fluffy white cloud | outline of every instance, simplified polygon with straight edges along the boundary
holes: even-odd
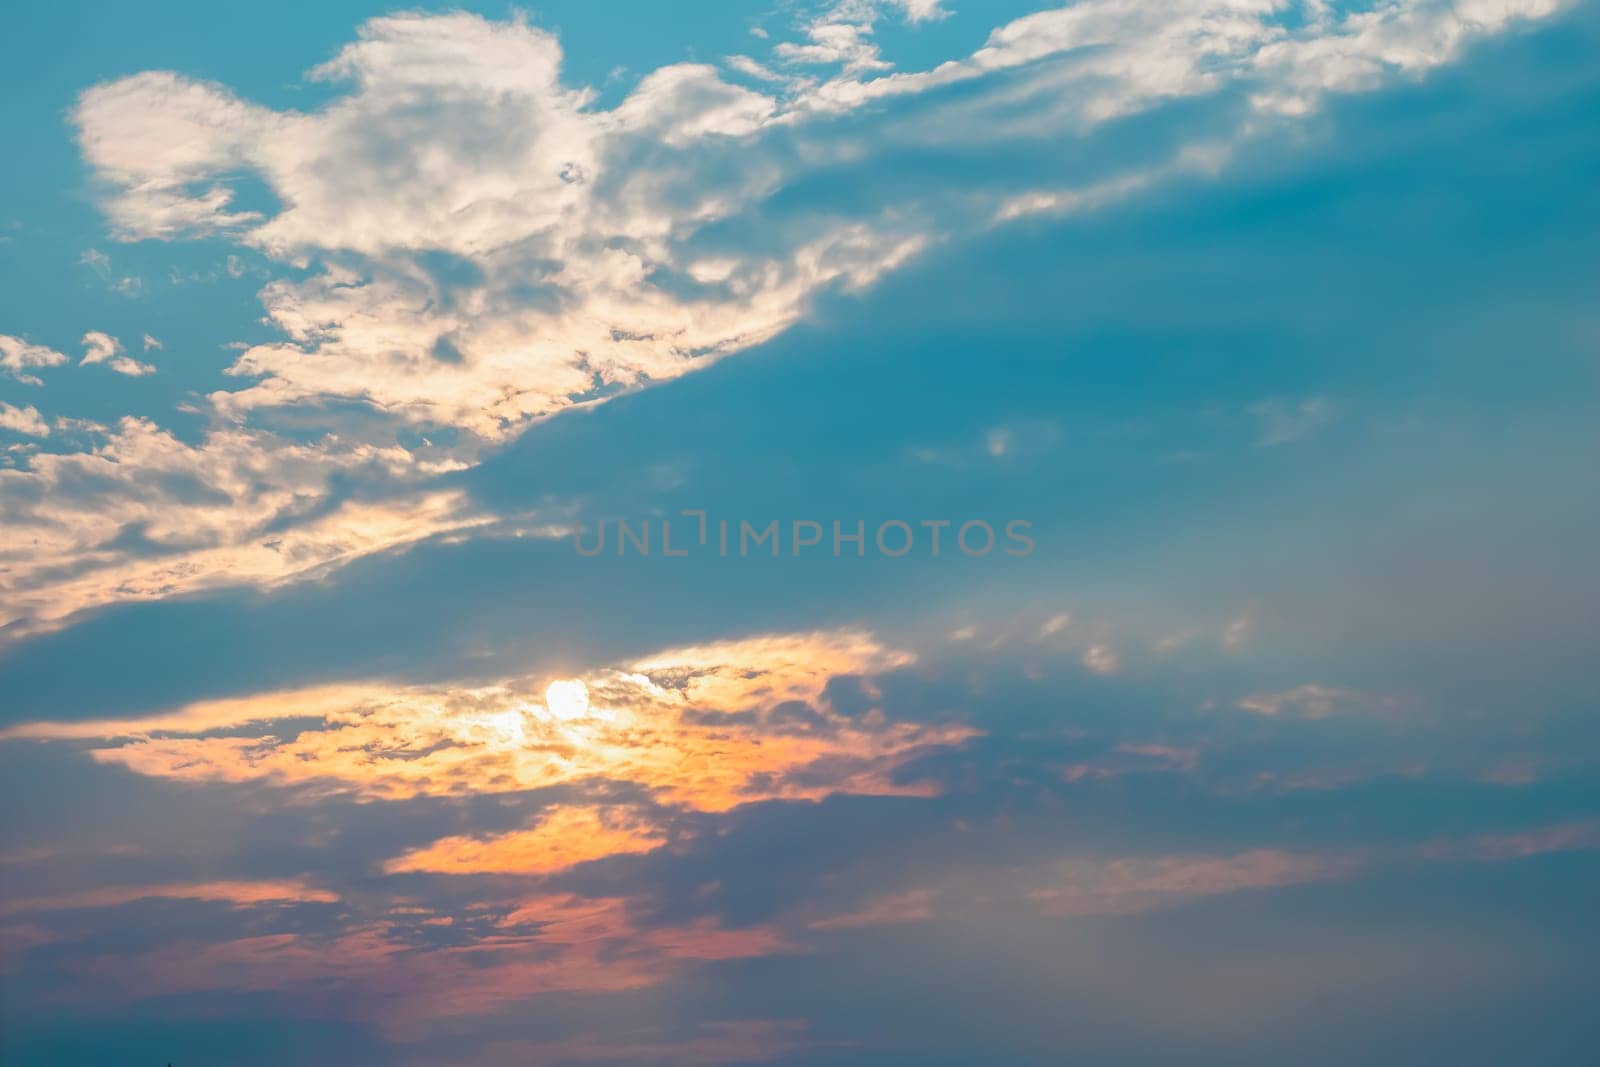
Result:
[[[1263,88],[1257,99],[1260,105],[1295,114],[1311,109],[1317,96],[1326,91],[1353,91],[1377,88],[1395,74],[1420,74],[1454,58],[1475,38],[1499,31],[1512,21],[1545,18],[1567,5],[1563,0],[1431,0],[1413,3],[1383,3],[1371,9],[1351,12],[1335,24],[1326,18],[1313,22],[1315,32],[1276,40],[1262,48],[1253,63],[1263,77]]]
[[[563,85],[557,39],[521,21],[497,23],[464,14],[376,18],[313,78],[346,82],[351,89],[317,112],[281,112],[242,101],[225,88],[160,71],[132,76],[86,91],[75,112],[85,156],[113,191],[105,203],[118,235],[130,239],[225,232],[283,262],[320,268],[307,279],[275,281],[262,295],[285,340],[246,350],[231,370],[256,381],[214,399],[230,413],[332,397],[364,399],[412,422],[453,424],[494,440],[597,391],[667,379],[783,330],[824,286],[866,284],[930,243],[1034,211],[1089,210],[1178,172],[1218,168],[1234,142],[1272,125],[1263,118],[1311,107],[1319,93],[1365,88],[1448,61],[1472,38],[1556,9],[1556,0],[1458,4],[1410,0],[1337,17],[1313,4],[1296,21],[1286,0],[1089,0],[996,27],[980,50],[921,72],[888,72],[871,39],[879,4],[844,0],[804,26],[805,40],[772,45],[776,73],[746,57],[734,69],[779,81],[748,89],[708,65],[677,64],[647,73],[614,109],[598,110],[589,91]],[[1038,176],[992,176],[973,189],[954,177],[913,191],[873,173],[888,154],[911,147],[1005,146],[1044,137],[1084,140],[1113,118],[1241,85],[1259,107],[1159,158],[1120,159],[1095,145],[1076,150],[1094,161],[1079,182],[1041,187]],[[775,210],[773,195],[817,174],[858,174],[849,202]],[[225,179],[242,171],[260,176],[280,206],[267,215],[235,208]],[[961,80],[984,87],[951,100],[928,91]],[[898,4],[912,20],[937,14],[936,4]],[[808,70],[836,67],[823,81]]]
[[[293,408],[301,425],[353,400],[394,423],[464,430],[455,461],[469,462],[544,414],[679,375],[782,332],[824,288],[865,286],[924,249],[1026,214],[1091,211],[1184,173],[1217,173],[1245,140],[1270,134],[1328,93],[1368,89],[1449,62],[1473,39],[1557,10],[1558,0],[1396,0],[1352,13],[1286,0],[1087,0],[999,25],[977,51],[921,71],[890,71],[872,39],[873,24],[889,9],[913,22],[940,12],[928,0],[841,0],[807,21],[801,41],[773,41],[765,58],[666,66],[644,75],[614,108],[599,108],[589,90],[563,84],[558,40],[523,21],[407,14],[375,19],[312,77],[348,87],[316,111],[279,111],[243,100],[225,87],[167,72],[140,73],[86,90],[72,114],[115,236],[128,240],[224,235],[295,271],[267,284],[260,296],[282,339],[243,349],[229,371],[243,382],[208,398],[218,429],[191,447],[142,422],[125,423],[102,449],[75,456],[38,456],[0,482],[0,506],[26,529],[6,580],[33,598],[24,612],[57,618],[130,586],[102,581],[48,603],[41,575],[118,574],[117,530],[141,531],[181,559],[260,544],[261,531],[329,521],[317,508],[335,472],[380,465],[402,495],[414,492],[418,460],[375,436],[341,434],[290,447],[249,426],[272,409]],[[1211,115],[1137,149],[1100,131],[1171,100],[1216,95]],[[65,356],[0,336],[0,368],[20,378]],[[148,500],[134,486],[164,484],[176,462],[184,485],[208,485],[205,505]],[[106,334],[87,334],[85,362],[147,373]],[[401,542],[461,520],[458,500],[422,521],[394,520]],[[61,493],[56,481],[110,465],[111,494]],[[240,174],[260,179],[273,206],[246,210],[232,196]],[[899,179],[905,156],[933,152],[959,166],[924,168],[915,187]],[[267,493],[236,491],[231,473],[248,461],[266,470]],[[135,581],[141,597],[194,588],[194,580]],[[275,580],[293,567],[239,566],[239,580]],[[223,582],[225,567],[192,571]]]
[[[66,362],[68,358],[64,354],[44,346],[32,344],[15,336],[0,334],[0,371],[25,384],[37,385],[42,384],[41,379],[29,372],[33,369],[55,366]]]
[[[48,424],[36,408],[30,405],[21,407],[14,406],[8,403],[0,402],[0,428],[28,436],[39,437],[47,437],[50,431]]]

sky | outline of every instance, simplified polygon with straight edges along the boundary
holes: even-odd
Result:
[[[1600,5],[1576,0],[1083,0],[1053,9],[1002,0],[784,0],[780,3],[103,5],[24,2],[1,15],[0,240],[0,1057],[6,1064],[701,1065],[1588,1063],[1599,1040],[1600,746],[1593,669],[1600,623],[1600,197]]]

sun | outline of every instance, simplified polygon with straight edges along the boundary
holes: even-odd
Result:
[[[583,681],[578,679],[559,679],[550,683],[545,692],[545,704],[550,713],[557,718],[567,720],[580,718],[586,715],[589,709],[589,695],[587,687]]]

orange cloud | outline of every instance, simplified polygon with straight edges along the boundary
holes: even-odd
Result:
[[[291,694],[273,693],[195,702],[164,714],[130,719],[99,719],[68,722],[34,722],[13,726],[0,732],[0,740],[98,740],[152,736],[156,734],[195,734],[281,719],[292,705],[292,714],[302,717],[324,717],[366,700],[380,699],[385,690],[371,685],[334,685],[296,690]]]
[[[565,806],[549,809],[533,828],[487,838],[450,836],[384,864],[386,873],[423,872],[454,874],[485,873],[550,874],[581,863],[609,856],[649,852],[667,840],[654,826],[611,809],[594,806]]]
[[[822,695],[829,678],[895,668],[913,661],[857,631],[767,636],[669,651],[620,668],[584,675],[590,698],[587,712],[575,718],[554,714],[542,704],[546,678],[520,678],[477,687],[399,688],[370,685],[325,687],[202,704],[148,719],[81,723],[35,723],[15,728],[6,737],[46,739],[137,738],[91,751],[92,758],[150,776],[196,782],[258,782],[380,799],[522,791],[593,779],[634,783],[654,791],[660,802],[717,812],[762,799],[816,800],[833,794],[930,795],[930,784],[895,781],[896,769],[934,748],[960,745],[976,734],[965,726],[891,722],[878,710],[851,717],[830,709]],[[322,724],[286,738],[275,735],[204,737],[194,735],[223,725],[321,717]]]
[[[300,881],[215,881],[206,883],[121,886],[10,901],[0,902],[0,913],[107,908],[147,899],[173,899],[222,902],[238,907],[274,903],[336,903],[341,898],[333,892],[311,887]]]

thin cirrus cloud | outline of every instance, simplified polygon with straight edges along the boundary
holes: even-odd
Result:
[[[225,880],[209,882],[107,887],[79,892],[6,901],[0,907],[0,916],[28,912],[115,908],[130,903],[152,900],[219,902],[240,908],[269,904],[336,903],[341,899],[336,893],[309,885],[302,881],[259,881]]]
[[[997,897],[1051,917],[1126,916],[1176,909],[1209,898],[1350,880],[1374,870],[1409,868],[1428,863],[1500,863],[1540,856],[1580,853],[1600,848],[1600,824],[1582,821],[1508,833],[1436,839],[1398,847],[1311,851],[1263,847],[1225,854],[1176,853],[1054,859],[1006,872],[998,879],[993,871],[960,871],[938,886],[906,890],[870,899],[858,907],[811,921],[812,930],[852,929],[950,919],[982,901],[992,904]]]
[[[562,49],[553,34],[521,22],[413,14],[374,19],[311,78],[346,87],[317,111],[279,111],[178,72],[146,72],[89,88],[72,111],[84,157],[99,182],[113,235],[124,240],[224,237],[297,271],[269,282],[259,296],[281,339],[245,347],[228,370],[242,385],[209,394],[214,426],[193,444],[149,448],[166,430],[143,422],[106,427],[92,452],[29,457],[0,482],[0,505],[23,526],[49,528],[8,574],[9,634],[36,633],[107,602],[179,595],[223,583],[269,585],[318,570],[293,559],[272,563],[281,532],[318,522],[322,562],[333,564],[477,523],[469,503],[428,494],[418,484],[448,468],[470,465],[543,415],[678,376],[783,332],[824,289],[865,287],[926,249],[1028,214],[1090,212],[1182,175],[1219,173],[1240,146],[1294,124],[1328,94],[1373,90],[1453,61],[1471,42],[1556,13],[1557,0],[1456,4],[1417,0],[1356,12],[1253,0],[1194,0],[1162,5],[1097,0],[1026,16],[994,28],[983,47],[925,70],[896,70],[878,54],[873,30],[884,16],[923,22],[941,13],[936,3],[834,4],[804,26],[802,41],[772,41],[765,57],[658,67],[610,109],[562,79]],[[244,454],[267,494],[197,504],[154,473],[178,461],[200,471]],[[413,499],[388,505],[388,525],[330,519],[326,501],[379,451],[386,469],[367,494]],[[1207,109],[1150,143],[1117,136],[1122,121],[1178,104]],[[0,367],[24,381],[66,357],[12,337],[0,338]],[[146,536],[130,495],[206,533],[202,544]],[[909,187],[894,178],[899,159],[932,152],[958,163]],[[61,471],[100,465],[113,490],[89,497],[63,492]],[[368,406],[388,429],[352,432],[333,411],[348,401]],[[96,340],[88,359],[131,375],[151,366]],[[455,444],[396,446],[396,429],[449,427]],[[259,178],[274,205],[235,204],[231,178]],[[111,537],[63,536],[57,502]],[[288,441],[264,423],[291,414],[298,432]],[[1075,147],[1041,163],[1040,139]],[[251,567],[216,566],[217,553],[257,559]],[[820,192],[847,178],[854,194],[842,201]]]
[[[1250,694],[1236,702],[1240,709],[1265,717],[1292,716],[1308,719],[1319,719],[1341,714],[1393,712],[1404,705],[1397,696],[1368,693],[1344,688],[1308,683],[1288,690]]]
[[[618,992],[655,986],[707,961],[743,959],[795,951],[777,931],[761,926],[727,930],[708,918],[680,924],[644,924],[632,914],[624,898],[545,894],[509,901],[483,902],[493,932],[472,942],[418,951],[408,937],[420,924],[407,912],[386,915],[324,935],[302,932],[260,934],[91,959],[88,979],[67,995],[67,1001],[111,997],[121,1002],[222,990],[276,994],[303,1003],[331,1004],[398,1041],[414,1040],[439,1020],[488,1016],[545,994]]]

